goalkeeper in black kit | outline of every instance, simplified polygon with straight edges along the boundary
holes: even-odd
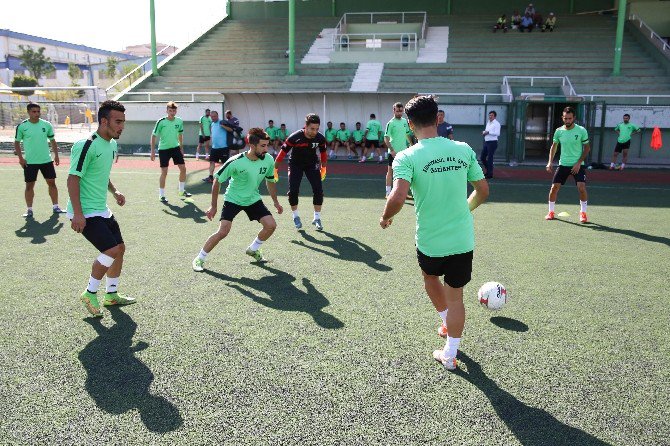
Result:
[[[296,229],[302,229],[302,224],[298,212],[298,200],[300,184],[304,173],[312,188],[313,194],[314,216],[312,223],[318,231],[323,230],[321,219],[321,210],[323,202],[323,193],[322,182],[325,178],[327,157],[326,148],[326,140],[323,134],[319,132],[320,120],[319,116],[315,114],[308,114],[305,119],[305,124],[304,128],[292,133],[283,144],[275,162],[275,177],[278,167],[286,155],[292,151],[288,166],[289,187],[288,196]]]

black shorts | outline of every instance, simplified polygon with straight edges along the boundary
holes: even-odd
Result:
[[[215,163],[217,162],[224,163],[228,160],[230,152],[228,148],[213,148],[210,150],[209,161]]]
[[[199,135],[199,143],[205,143],[205,142],[210,140],[211,138],[212,137],[208,136]]]
[[[556,170],[553,179],[552,183],[559,183],[562,185],[564,185],[568,177],[573,174],[571,172],[572,166],[563,166],[559,165]],[[579,170],[577,174],[573,175],[576,183],[581,182],[586,182],[586,170],[583,164]]]
[[[387,160],[388,162],[388,166],[391,167],[392,167],[393,159],[394,161],[394,156],[389,153],[388,154]]]
[[[179,147],[174,148],[161,150],[158,151],[159,155],[160,165],[161,168],[168,167],[170,159],[172,159],[174,165],[181,165],[185,164],[184,158],[182,153]]]
[[[109,218],[99,217],[92,217],[86,218],[86,224],[82,233],[87,240],[97,249],[101,252],[103,252],[120,244],[124,243],[119,226],[113,215]]]
[[[442,257],[428,257],[417,249],[417,256],[419,265],[423,272],[429,275],[438,276],[444,276],[444,282],[452,288],[460,288],[469,283],[471,279],[473,256],[473,251]]]
[[[223,207],[220,220],[232,221],[240,211],[245,211],[250,221],[259,220],[264,217],[272,214],[263,203],[261,200],[260,200],[248,206],[242,206],[225,200]]]
[[[370,147],[379,148],[380,146],[379,141],[377,140],[368,140],[370,139],[366,140],[365,145],[366,148],[372,148]]]
[[[56,173],[53,161],[48,163],[40,164],[26,164],[26,167],[24,169],[24,179],[26,183],[36,182],[38,173],[40,171],[45,179],[56,179]]]
[[[619,153],[621,153],[623,149],[624,150],[628,150],[630,147],[630,141],[631,143],[630,139],[629,141],[623,143],[619,142],[618,141],[615,147],[614,152]]]

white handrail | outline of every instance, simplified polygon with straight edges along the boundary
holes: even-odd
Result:
[[[627,98],[645,98],[646,105],[650,105],[650,98],[663,98],[670,99],[670,95],[638,95],[630,94],[626,95],[616,94],[587,94],[585,95],[580,95],[581,97],[586,98],[592,98],[589,100],[593,101],[597,97],[601,97],[605,98],[609,97],[616,98],[614,97]]]
[[[112,84],[112,85],[106,88],[105,91],[108,92],[134,73],[138,70],[142,68],[146,65],[152,61],[151,57],[144,62]],[[177,48],[172,45],[168,45],[163,48],[160,52],[156,53],[156,57],[160,55],[169,48]]]
[[[392,11],[390,12],[349,12],[344,14],[338,23],[335,28],[338,34],[342,32],[342,26],[347,24],[347,16],[349,15],[353,16],[356,15],[360,16],[365,15],[370,17],[370,24],[374,23],[374,15],[399,15],[401,19],[401,23],[405,23],[405,15],[418,15],[422,16],[421,39],[425,38],[425,31],[427,19],[427,12],[423,11],[410,11],[406,12]],[[409,23],[414,23],[412,22],[406,22]]]
[[[203,92],[174,92],[156,91],[152,92],[128,92],[123,95],[147,95],[147,101],[140,101],[143,102],[152,102],[151,97],[152,95],[157,96],[186,96],[190,95],[192,100],[188,101],[179,101],[182,102],[195,102],[195,96],[198,95],[209,95],[207,96],[219,95],[223,96],[223,93],[215,91]]]
[[[424,96],[422,95],[443,96],[479,96],[483,98],[483,102],[486,103],[486,101],[489,96],[497,96],[506,97],[509,95],[505,93],[477,93],[473,92],[455,93],[421,93],[421,92],[417,95]]]
[[[364,39],[356,39],[362,42],[352,42],[351,36],[365,37],[367,40],[372,39],[373,41],[378,40],[380,41],[380,48],[384,37],[391,36],[398,36],[400,41],[396,43],[400,46],[400,51],[403,51],[403,46],[407,44],[407,51],[417,50],[418,37],[416,33],[397,33],[385,32],[381,33],[351,33],[331,34],[331,50],[336,51],[342,51],[342,48],[347,47],[347,53],[352,45],[362,45],[368,43],[361,41]],[[375,52],[376,47],[372,46],[370,49]],[[407,40],[403,41],[406,36]]]
[[[653,42],[656,38],[662,45],[662,49],[663,53],[667,55],[666,51],[670,51],[670,44],[664,39],[660,36],[643,21],[640,17],[635,14],[631,14],[629,18],[632,21],[638,20],[640,29],[644,26],[650,34],[650,38]]]
[[[568,77],[566,76],[503,76],[503,86],[507,86],[509,91],[511,92],[511,89],[509,85],[509,79],[530,79],[530,86],[534,86],[534,79],[554,79],[561,80],[563,86],[568,85],[570,89],[570,94],[573,96],[578,96]]]

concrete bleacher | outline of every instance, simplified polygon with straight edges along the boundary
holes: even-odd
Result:
[[[555,33],[542,33],[536,30],[531,33],[521,33],[515,30],[493,34],[491,30],[495,17],[481,16],[430,16],[429,20],[430,26],[449,26],[450,34],[448,60],[443,64],[385,64],[379,88],[379,92],[402,92],[499,93],[503,76],[568,76],[579,95],[601,94],[670,94],[670,84],[668,74],[658,62],[626,31],[623,44],[621,76],[611,77],[616,26],[615,18],[608,16],[588,15],[559,17]]]

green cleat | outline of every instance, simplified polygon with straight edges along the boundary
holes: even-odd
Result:
[[[183,192],[178,192],[178,196],[183,200],[184,200],[187,198],[192,196],[192,194],[186,191],[181,191]]]
[[[256,262],[266,262],[266,259],[263,257],[262,252],[260,249],[254,251],[250,249],[246,249],[246,254],[252,257],[253,257]]]
[[[200,272],[204,271],[204,264],[205,262],[198,257],[196,257],[192,262],[193,271]]]
[[[106,306],[124,305],[128,305],[136,303],[136,299],[131,297],[126,296],[117,292],[110,293],[106,293],[103,301],[103,305]]]
[[[102,317],[103,315],[98,301],[97,294],[88,292],[88,289],[81,294],[81,300],[84,304],[87,310],[92,316],[97,317]]]

